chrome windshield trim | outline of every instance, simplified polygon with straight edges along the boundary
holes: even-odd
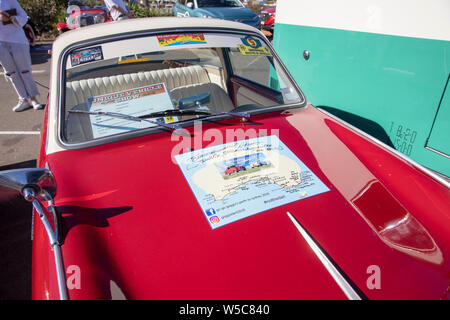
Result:
[[[320,108],[316,108],[328,116],[342,123],[366,138],[378,145],[386,149],[415,167],[433,178],[448,188],[450,188],[450,183],[431,170],[421,165],[405,155],[401,153],[397,150],[393,148],[372,136],[334,115]]]
[[[322,249],[318,246],[314,240],[309,234],[292,215],[290,212],[286,212],[288,216],[306,242],[317,257],[347,297],[350,300],[362,300],[363,298],[356,292],[352,286],[336,267],[332,261],[328,257]]]
[[[160,34],[189,32],[218,33],[248,35],[256,36],[266,44],[271,50],[274,58],[279,62],[279,66],[290,80],[300,96],[300,102],[279,106],[268,107],[248,112],[251,115],[304,107],[307,105],[307,100],[304,94],[274,49],[264,36],[256,32],[230,28],[223,29],[217,28],[201,28],[195,27],[193,28],[186,28],[160,29],[127,33],[104,37],[100,37],[93,39],[75,43],[65,48],[59,57],[58,64],[59,66],[57,75],[58,87],[57,93],[58,99],[58,103],[55,107],[57,108],[57,123],[56,142],[62,148],[68,150],[79,149],[97,146],[132,138],[141,137],[150,134],[164,132],[164,129],[152,127],[140,130],[127,132],[115,135],[77,143],[67,143],[62,138],[63,131],[62,128],[63,124],[61,108],[65,101],[65,96],[61,93],[65,92],[63,86],[66,74],[61,72],[65,69],[65,65],[70,51],[84,47],[96,45],[110,41],[117,41],[126,39],[153,36]],[[192,126],[194,121],[179,122],[182,127]],[[216,117],[209,117],[208,120],[212,121],[219,118],[223,119],[232,118],[229,116],[218,116]]]

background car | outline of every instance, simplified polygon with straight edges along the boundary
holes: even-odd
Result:
[[[57,23],[57,29],[60,33],[65,32],[69,30],[75,29],[89,25],[97,24],[112,21],[106,8],[106,6],[99,6],[89,7],[89,0],[72,0],[68,2],[68,6],[67,12],[69,15],[66,19],[65,23]]]
[[[266,30],[273,34],[275,21],[276,7],[270,7],[272,8],[267,8],[261,11],[260,17],[261,19],[261,29]]]
[[[244,23],[254,27],[259,28],[260,22],[260,18],[256,13],[249,9],[244,7],[239,0],[179,0],[175,5],[173,11],[174,15],[178,17],[193,17],[212,18],[216,18],[234,21]]]

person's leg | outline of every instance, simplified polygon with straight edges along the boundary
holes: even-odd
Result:
[[[0,42],[0,64],[3,66],[5,77],[11,81],[18,95],[20,100],[23,100],[29,97],[24,83],[20,75],[20,71],[16,65],[13,57],[11,53],[9,44],[4,42]]]
[[[32,74],[32,66],[31,57],[29,51],[29,45],[25,44],[15,43],[11,43],[11,53],[18,70],[21,78],[26,90],[27,94],[27,98],[33,97],[32,100],[36,101],[36,96],[39,96],[39,92],[36,83]]]

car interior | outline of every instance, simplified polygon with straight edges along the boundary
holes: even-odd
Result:
[[[209,48],[205,49],[182,49],[135,55],[131,57],[120,57],[111,61],[104,61],[94,68],[88,65],[84,65],[66,72],[65,101],[65,118],[64,133],[66,141],[70,143],[76,143],[93,139],[90,117],[67,112],[71,110],[88,110],[87,98],[158,83],[164,83],[169,91],[175,107],[180,99],[205,93],[210,93],[209,103],[204,106],[212,110],[224,112],[248,111],[252,109],[279,105],[285,103],[282,93],[279,89],[278,73],[274,72],[274,62],[272,57],[262,56],[256,56],[250,57],[241,55],[236,48]],[[184,115],[182,120],[193,119],[192,115],[186,119]]]

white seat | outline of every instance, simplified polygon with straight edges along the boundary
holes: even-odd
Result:
[[[102,77],[67,82],[66,87],[66,111],[79,104],[85,103],[87,98],[102,94],[115,92],[152,84],[164,82],[169,90],[179,87],[196,84],[209,83],[210,80],[206,71],[200,66],[197,65],[193,66],[158,70]]]

